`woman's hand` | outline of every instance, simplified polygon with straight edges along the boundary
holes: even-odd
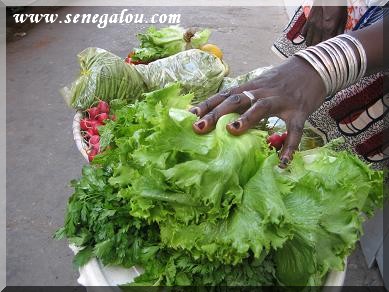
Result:
[[[201,118],[193,126],[194,131],[199,134],[206,134],[214,129],[219,118],[224,115],[233,112],[241,114],[240,118],[233,122],[227,125],[227,130],[234,135],[240,135],[250,128],[254,127],[261,119],[272,116],[276,116],[284,120],[286,124],[288,135],[280,156],[280,167],[285,168],[292,158],[293,152],[297,149],[301,139],[305,122],[309,115],[321,105],[325,97],[325,87],[321,78],[315,70],[304,60],[295,56],[289,58],[283,63],[263,73],[260,77],[245,84],[215,95],[189,110]],[[255,97],[253,102],[244,94],[241,93],[244,91],[248,91]]]
[[[348,14],[347,10],[347,6],[315,6],[321,1],[315,1],[312,7],[306,23],[305,24],[301,32],[302,36],[304,36],[306,41],[307,46],[315,45],[330,38],[343,33],[346,25]]]

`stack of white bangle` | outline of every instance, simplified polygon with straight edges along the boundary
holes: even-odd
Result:
[[[342,34],[319,44],[300,51],[294,54],[304,59],[311,64],[321,77],[325,86],[327,95],[332,96],[338,91],[351,85],[363,77],[366,71],[367,61],[365,50],[359,40],[347,34]],[[357,48],[359,54],[356,54],[350,42]]]

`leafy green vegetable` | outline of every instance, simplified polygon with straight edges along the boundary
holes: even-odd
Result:
[[[171,26],[159,29],[151,25],[146,32],[142,34],[138,34],[138,38],[140,42],[140,48],[134,48],[134,54],[130,57],[135,61],[149,62],[153,61],[176,54],[185,50],[187,47],[192,48],[198,48],[207,42],[211,32],[207,29],[197,32],[192,35],[186,40],[185,37],[185,29],[179,26]]]
[[[114,111],[117,119],[102,127],[102,137],[111,148],[94,158],[92,165],[84,167],[82,177],[72,183],[76,191],[69,200],[64,227],[57,232],[57,238],[67,237],[70,242],[86,247],[84,252],[75,259],[75,265],[82,265],[92,256],[99,258],[104,264],[142,267],[145,271],[131,285],[242,285],[246,286],[265,285],[320,285],[329,270],[343,270],[344,258],[350,254],[361,233],[362,211],[369,213],[382,202],[382,173],[372,170],[350,153],[333,151],[330,147],[323,147],[297,153],[288,170],[279,170],[277,154],[266,145],[266,131],[251,130],[239,137],[232,136],[225,129],[226,124],[236,118],[235,114],[226,115],[219,120],[215,131],[201,136],[194,134],[191,125],[197,118],[186,109],[194,94],[181,95],[179,84],[173,84],[167,87],[145,95],[145,99]]]
[[[209,38],[211,34],[211,31],[207,29],[203,29],[205,30],[195,32],[193,36],[192,36],[190,40],[190,44],[192,48],[198,49],[202,46],[207,43]]]

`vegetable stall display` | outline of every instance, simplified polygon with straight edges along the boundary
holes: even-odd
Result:
[[[74,263],[80,267],[92,257],[97,257],[104,265],[139,266],[145,271],[131,285],[230,285],[234,286],[277,285],[321,285],[328,271],[344,269],[344,259],[352,252],[361,233],[364,214],[370,215],[382,201],[382,172],[372,170],[351,153],[334,151],[330,145],[296,153],[288,169],[282,170],[277,167],[278,161],[276,150],[268,147],[267,132],[253,129],[239,137],[232,136],[225,129],[226,124],[236,118],[235,114],[226,115],[219,120],[215,131],[201,136],[194,133],[191,125],[198,118],[187,110],[194,97],[193,93],[183,94],[180,85],[176,83],[146,94],[142,99],[114,110],[115,120],[108,120],[99,128],[101,153],[96,155],[92,163],[83,167],[82,176],[72,182],[74,192],[68,203],[64,225],[56,234],[56,238],[64,238],[83,249],[75,256]]]

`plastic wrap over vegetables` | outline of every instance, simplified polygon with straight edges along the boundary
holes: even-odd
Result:
[[[234,78],[229,77],[225,77],[219,89],[221,91],[225,90],[232,87],[239,86],[258,77],[266,71],[273,67],[270,66],[268,67],[261,67],[253,70],[247,73]]]
[[[68,87],[64,87],[61,92],[69,106],[78,110],[82,110],[90,107],[98,99],[109,101],[113,99],[134,100],[138,98],[145,92],[146,88],[141,77],[134,67],[125,64],[121,58],[103,49],[97,48],[88,48],[78,54],[78,57],[81,69],[80,76],[72,83]]]
[[[224,76],[228,73],[228,66],[218,58],[211,54],[195,49],[191,49],[166,58],[155,61],[146,65],[138,65],[135,67],[142,76],[144,81],[147,86],[148,91],[152,91],[163,87],[169,83],[176,82],[180,82],[184,93],[193,92],[195,96],[193,102],[195,103],[205,99],[217,92],[223,80]]]

